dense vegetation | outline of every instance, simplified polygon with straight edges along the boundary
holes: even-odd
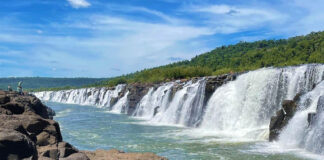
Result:
[[[98,78],[55,78],[35,77],[25,77],[17,78],[11,77],[13,78],[0,78],[0,89],[6,90],[9,84],[11,86],[13,90],[16,90],[17,85],[19,81],[23,81],[23,88],[28,89],[39,89],[44,88],[42,89],[58,87],[57,89],[63,89],[61,88],[67,89],[75,87],[79,87],[84,86],[105,80],[107,80],[108,79]]]
[[[121,83],[150,82],[152,83],[177,79],[202,76],[217,75],[232,72],[238,72],[273,66],[277,67],[303,64],[310,63],[324,63],[324,32],[313,32],[305,36],[299,36],[287,39],[273,40],[265,40],[253,42],[240,42],[234,45],[224,46],[219,47],[207,53],[202,54],[191,59],[163,66],[150,69],[146,69],[135,73],[114,78],[92,86],[113,86]]]

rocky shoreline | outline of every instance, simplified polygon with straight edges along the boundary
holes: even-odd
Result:
[[[63,141],[59,125],[56,121],[53,120],[54,112],[48,107],[43,104],[39,99],[32,95],[25,93],[24,95],[20,95],[16,92],[0,91],[0,159],[3,160],[7,159],[12,160],[24,159],[33,160],[41,159],[44,160],[87,160],[92,159],[96,160],[125,159],[130,160],[134,159],[149,160],[163,160],[167,159],[151,153],[127,153],[113,149],[108,151],[103,150],[91,151],[80,151],[67,142]]]

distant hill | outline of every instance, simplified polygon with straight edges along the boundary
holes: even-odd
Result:
[[[176,79],[205,76],[216,75],[232,72],[238,72],[258,69],[258,68],[274,66],[278,67],[312,63],[324,63],[324,32],[313,32],[305,36],[298,36],[287,39],[273,40],[264,40],[253,42],[240,42],[234,45],[222,46],[211,51],[197,56],[189,60],[179,62],[150,69],[147,69],[130,74],[117,77],[104,81],[99,85],[104,86],[113,86],[120,83],[133,83],[137,82],[146,83],[146,82],[151,83],[167,81]],[[98,87],[98,83],[93,85]]]
[[[98,83],[99,82],[108,79],[102,78],[56,78],[36,77],[19,77],[17,78],[14,77],[10,78],[0,78],[0,89],[6,90],[8,86],[10,84],[15,91],[19,81],[23,81],[23,88],[26,89],[35,89],[46,88],[50,88],[75,87],[79,87],[86,86],[90,84]]]

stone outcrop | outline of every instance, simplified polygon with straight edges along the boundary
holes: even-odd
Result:
[[[272,117],[271,118],[269,129],[270,129],[269,140],[270,141],[278,140],[277,139],[278,137],[283,128],[287,125],[289,121],[294,115],[297,109],[297,104],[300,98],[301,94],[297,94],[294,98],[293,100],[284,100],[282,103],[282,108],[276,112],[276,115]]]
[[[0,159],[3,160],[9,159],[10,160],[18,160],[22,159],[35,160],[39,159],[44,160],[89,160],[88,154],[91,159],[126,159],[130,160],[135,159],[159,159],[164,160],[165,158],[156,155],[152,153],[125,153],[120,151],[116,152],[116,150],[95,152],[85,151],[81,152],[70,144],[63,141],[59,125],[59,124],[51,118],[55,115],[53,110],[42,104],[40,100],[34,96],[26,93],[24,95],[20,95],[16,92],[12,92],[0,91]]]
[[[153,84],[148,84],[134,83],[136,84],[127,85],[126,89],[127,90],[123,92],[125,92],[129,91],[129,93],[127,97],[128,101],[128,107],[127,114],[130,115],[133,113],[136,108],[137,105],[144,96],[146,95],[150,88],[154,86]]]
[[[71,156],[75,157],[77,153],[80,160],[85,160],[89,159],[85,154],[80,152],[70,145],[62,140],[59,124],[52,119],[54,112],[49,108],[41,103],[39,99],[32,95],[24,94],[26,95],[20,95],[16,92],[10,92],[0,91],[0,159],[29,159],[33,160],[40,159],[58,159],[62,158],[73,159]]]
[[[218,76],[213,76],[207,77],[206,85],[205,90],[205,99],[204,104],[206,104],[209,99],[215,91],[217,88],[230,81],[234,81],[239,74],[240,73],[234,73],[232,74],[226,74]]]
[[[132,159],[139,160],[167,160],[166,158],[158,156],[152,153],[125,153],[125,152],[114,149],[107,151],[103,150],[89,151],[81,151],[84,153],[92,160],[128,160]]]

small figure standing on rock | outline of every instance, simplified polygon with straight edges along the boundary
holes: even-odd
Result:
[[[8,91],[13,91],[10,85],[8,85]]]
[[[21,81],[19,82],[18,83],[17,90],[20,95],[24,94],[23,93],[22,84],[24,82]]]

